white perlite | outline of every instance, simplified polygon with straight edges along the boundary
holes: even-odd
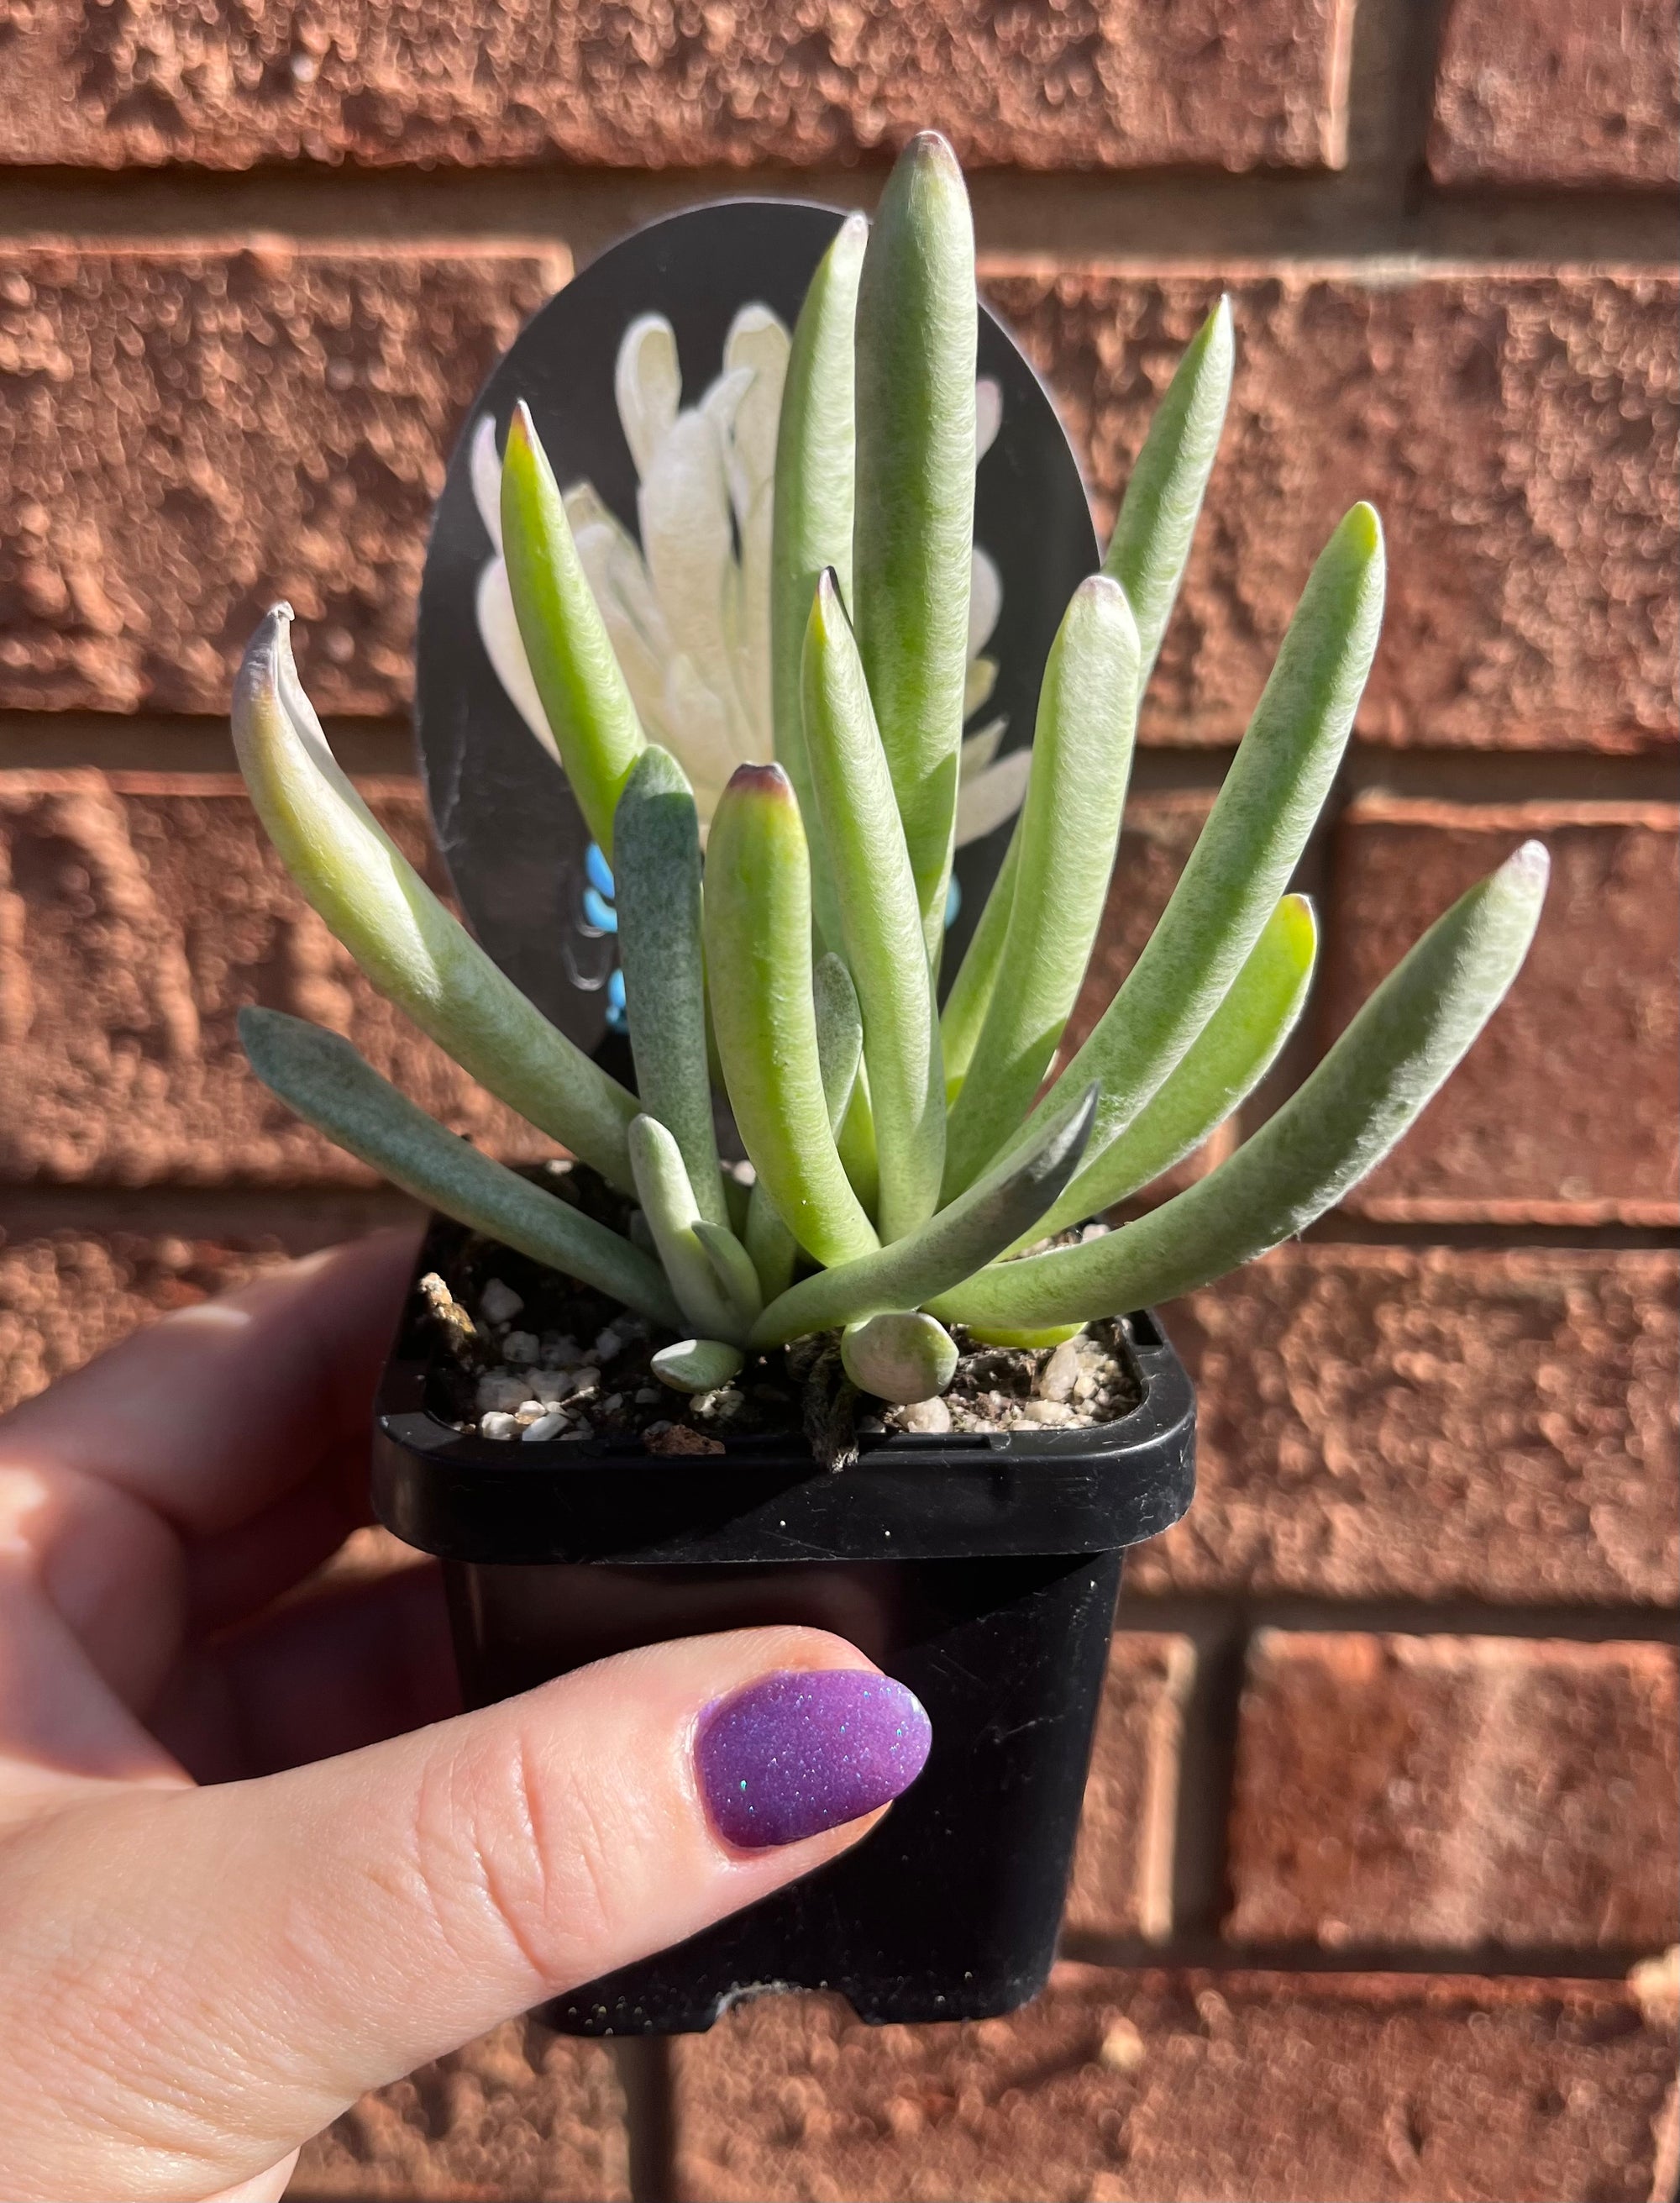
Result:
[[[486,1323],[493,1326],[509,1322],[522,1310],[524,1303],[521,1296],[499,1279],[492,1278],[486,1282],[480,1298],[480,1314]]]

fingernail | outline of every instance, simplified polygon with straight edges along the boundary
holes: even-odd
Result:
[[[773,1673],[716,1703],[702,1715],[694,1749],[701,1787],[713,1823],[727,1841],[740,1848],[760,1849],[787,1844],[855,1819],[898,1797],[920,1774],[931,1748],[931,1726],[923,1705],[905,1686],[871,1670],[832,1669]]]

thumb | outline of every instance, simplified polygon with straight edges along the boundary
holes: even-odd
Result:
[[[0,2186],[9,2199],[91,2194],[203,2196],[262,2175],[369,2087],[383,2084],[545,1998],[680,1940],[816,1867],[866,1834],[873,1814],[919,1773],[930,1739],[923,1709],[843,1640],[814,1630],[760,1628],[628,1652],[490,1708],[368,1749],[266,1779],[198,1791],[99,1791],[10,1838],[4,1849],[9,1914],[19,1924],[0,1987],[0,2041],[16,2046],[0,2070]]]

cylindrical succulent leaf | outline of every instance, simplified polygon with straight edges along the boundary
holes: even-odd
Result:
[[[575,544],[563,500],[526,405],[521,400],[510,423],[501,476],[501,511],[504,557],[515,611],[529,667],[569,783],[592,836],[610,861],[614,853],[614,812],[626,781],[645,741],[632,700]]]
[[[633,1120],[628,1141],[639,1199],[651,1231],[660,1262],[686,1321],[707,1337],[742,1340],[757,1310],[738,1297],[735,1278],[725,1271],[697,1234],[697,1225],[702,1222],[675,1137],[657,1119],[644,1113]],[[752,1278],[751,1300],[757,1301],[757,1279]],[[743,1249],[740,1260],[751,1273],[751,1265]],[[733,1239],[722,1226],[707,1227]]]
[[[1388,1154],[1471,1045],[1519,971],[1540,916],[1549,864],[1543,847],[1531,841],[1445,913],[1376,991],[1308,1078],[1248,1142],[1205,1178],[1138,1220],[1089,1243],[997,1265],[931,1303],[943,1320],[1019,1328],[1054,1324],[1126,1311],[1190,1291],[1304,1230]]]
[[[1078,1167],[1094,1105],[1094,1090],[1072,1118],[1045,1130],[1021,1156],[992,1172],[915,1232],[887,1248],[798,1282],[767,1307],[752,1331],[750,1343],[762,1350],[799,1336],[930,1302],[1011,1246],[1052,1203]]]
[[[836,1137],[852,1101],[859,1072],[863,1035],[861,1011],[851,977],[840,957],[830,951],[818,960],[813,973],[813,999],[819,1066],[829,1124]],[[762,1181],[753,1185],[746,1220],[746,1242],[766,1301],[775,1297],[792,1283],[799,1249]]]
[[[670,1389],[695,1396],[710,1392],[728,1383],[742,1367],[743,1356],[737,1346],[716,1339],[687,1338],[656,1350],[650,1358],[653,1374]]]
[[[818,1051],[812,988],[811,899],[805,840],[796,799],[785,772],[771,765],[739,767],[719,801],[709,835],[704,888],[704,935],[709,991],[718,1050],[736,1123],[749,1157],[783,1222],[811,1255],[824,1264],[846,1261],[880,1243],[845,1174],[829,1124]]]
[[[1011,912],[1021,844],[1021,819],[1018,814],[1003,862],[970,939],[961,966],[947,995],[941,1019],[941,1037],[948,1105],[954,1103],[969,1068],[995,988]]]
[[[470,1227],[618,1299],[657,1324],[675,1326],[677,1308],[657,1265],[619,1235],[449,1133],[374,1070],[346,1039],[280,1012],[250,1007],[239,1013],[239,1037],[256,1077],[310,1125],[405,1191]]]
[[[799,798],[810,845],[814,912],[824,943],[835,948],[840,937],[832,877],[805,765],[801,703],[801,664],[807,622],[819,575],[832,568],[848,601],[851,591],[855,475],[855,328],[857,297],[868,233],[866,219],[854,213],[843,222],[809,286],[795,327],[783,389],[776,451],[771,583],[772,697],[775,758],[787,772]]]
[[[664,749],[651,745],[639,757],[624,787],[616,816],[615,897],[627,1016],[640,1098],[645,1111],[666,1126],[676,1140],[699,1213],[710,1222],[726,1227],[729,1221],[716,1146],[706,1047],[700,847],[695,801],[682,768]]]
[[[545,1019],[439,902],[365,806],[334,762],[298,682],[289,645],[290,605],[280,605],[267,615],[248,648],[234,688],[232,719],[235,747],[252,800],[274,846],[300,890],[376,987],[481,1084],[624,1191],[633,1184],[625,1137],[637,1101]]]
[[[1190,343],[1158,406],[1130,475],[1103,568],[1125,588],[1137,625],[1141,647],[1140,682],[1146,684],[1155,663],[1182,579],[1224,419],[1233,372],[1234,344],[1229,300],[1222,297]]]
[[[971,215],[960,170],[948,143],[926,131],[911,139],[891,174],[868,239],[857,307],[857,471],[852,599],[858,639],[904,824],[932,965],[940,946],[954,825],[966,678],[973,513],[978,320]]]
[[[983,1073],[964,1082],[950,1115],[943,1193],[947,1201],[972,1182],[1023,1119],[1052,1059],[1077,995],[1105,903],[1131,761],[1139,697],[1137,631],[1123,588],[1104,576],[1093,576],[1075,591],[1051,650],[1040,690],[1029,785],[1019,829],[1019,856],[1006,935],[990,1001],[974,1051]]]
[[[1235,1111],[1269,1071],[1300,1013],[1310,989],[1317,947],[1317,923],[1308,898],[1294,895],[1283,897],[1232,985],[1200,1037],[1130,1126],[1076,1177],[1035,1231],[1046,1237],[1110,1208],[1188,1155]]]
[[[850,1380],[862,1391],[893,1403],[910,1404],[944,1393],[954,1377],[959,1356],[956,1344],[935,1319],[917,1311],[890,1311],[846,1327],[841,1338],[841,1362]]]
[[[1230,986],[1285,891],[1339,766],[1377,641],[1384,594],[1381,525],[1371,506],[1361,503],[1348,511],[1315,565],[1273,669],[1207,822],[1155,930],[1111,1003],[1028,1124],[1064,1111],[1093,1079],[1102,1090],[1089,1153],[1092,1162],[1129,1125],[1187,1051]]]
[[[937,1015],[916,886],[891,780],[852,633],[832,571],[822,575],[811,605],[805,646],[803,695],[807,766],[834,868],[838,914],[846,962],[862,1012],[864,1051],[877,1149],[880,1231],[887,1243],[923,1223],[935,1206],[944,1156],[945,1103]]]

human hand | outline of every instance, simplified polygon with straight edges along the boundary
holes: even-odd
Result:
[[[293,1265],[233,1296],[171,1315],[0,1423],[0,2191],[13,2203],[95,2197],[279,2198],[300,2143],[356,2099],[546,1997],[683,1939],[855,1843],[922,1766],[928,1734],[920,1707],[842,1639],[806,1628],[741,1630],[625,1654],[478,1713],[459,1714],[438,1569],[426,1562],[273,1608],[365,1520],[369,1401],[414,1253],[410,1235],[390,1232]],[[777,1823],[741,1826],[726,1799],[750,1775],[774,1810]]]

